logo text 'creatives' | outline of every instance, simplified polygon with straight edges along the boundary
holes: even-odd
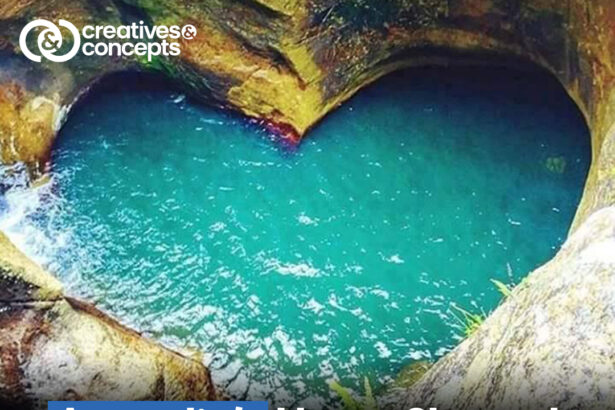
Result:
[[[189,24],[182,27],[177,25],[169,26],[152,26],[144,25],[143,21],[129,25],[117,26],[110,25],[102,26],[85,25],[80,32],[71,22],[60,19],[57,25],[45,19],[37,19],[27,24],[20,33],[19,44],[24,56],[35,62],[41,62],[43,58],[53,62],[61,63],[70,60],[81,50],[85,56],[147,56],[147,60],[151,62],[153,56],[178,56],[181,52],[179,42],[170,40],[193,40],[197,34],[197,30],[195,26]],[[27,42],[28,36],[35,29],[40,29],[37,39],[38,54],[29,49]],[[65,28],[72,36],[70,50],[64,54],[60,54],[60,50],[65,42],[60,27]],[[91,40],[99,40],[97,43]],[[115,42],[108,40],[120,40]]]

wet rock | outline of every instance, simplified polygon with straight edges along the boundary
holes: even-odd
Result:
[[[0,234],[0,337],[0,409],[45,409],[49,400],[212,400],[218,397],[208,371],[201,363],[166,349],[142,337],[137,333],[125,327],[87,303],[63,296],[60,283],[13,247],[4,236]]]

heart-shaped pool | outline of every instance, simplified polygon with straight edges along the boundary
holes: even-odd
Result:
[[[589,162],[589,136],[579,113],[554,81],[544,75],[492,69],[422,70],[401,71],[368,88],[327,118],[297,147],[284,146],[241,118],[195,104],[177,92],[134,77],[114,78],[77,108],[62,131],[53,153],[52,183],[36,189],[13,189],[7,192],[0,226],[28,253],[60,277],[71,293],[87,298],[131,326],[172,346],[189,347],[208,353],[205,358],[219,384],[236,397],[269,398],[281,405],[301,403],[313,409],[333,398],[327,383],[333,379],[355,389],[366,375],[375,386],[387,383],[409,362],[438,358],[458,343],[464,332],[456,306],[474,313],[488,313],[502,299],[491,279],[511,285],[556,253],[566,235],[580,197]]]

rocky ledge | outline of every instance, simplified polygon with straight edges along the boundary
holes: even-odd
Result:
[[[118,70],[143,70],[162,73],[199,97],[258,119],[280,135],[298,141],[312,125],[364,85],[393,70],[407,66],[433,64],[529,64],[547,69],[557,77],[582,111],[592,132],[592,165],[581,204],[568,241],[556,258],[530,276],[475,334],[435,365],[415,386],[396,395],[398,403],[447,408],[546,408],[560,404],[567,408],[615,408],[615,366],[613,344],[615,316],[615,211],[611,206],[615,205],[615,3],[611,0],[347,0],[205,0],[197,2],[175,0],[4,0],[0,5],[0,153],[5,162],[25,161],[36,176],[45,171],[54,137],[75,102],[99,79]],[[0,254],[5,262],[2,272],[0,355],[0,397],[5,401],[35,402],[49,398],[168,398],[211,397],[213,391],[205,368],[146,341],[82,303],[63,297],[58,284],[4,241]],[[194,24],[199,31],[195,40],[181,42],[182,56],[151,61],[78,56],[66,63],[32,63],[25,59],[17,43],[22,26],[35,18],[66,19],[80,27],[86,24],[125,24],[139,19],[151,24]],[[65,363],[76,371],[73,376],[55,379],[59,366]]]
[[[143,338],[137,333],[124,327],[89,304],[64,296],[59,282],[32,262],[13,246],[4,235],[0,234],[0,354],[0,409],[47,408],[47,400],[211,400],[217,397],[209,372],[200,362],[179,355]]]

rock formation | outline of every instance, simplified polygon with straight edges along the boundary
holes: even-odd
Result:
[[[592,166],[570,239],[555,259],[531,275],[487,321],[481,329],[438,363],[414,387],[397,395],[404,404],[455,409],[476,408],[615,408],[614,355],[615,290],[615,156],[615,1],[606,0],[206,0],[198,2],[171,0],[4,0],[0,6],[0,152],[5,162],[25,161],[36,176],[45,170],[54,137],[75,102],[103,76],[118,70],[146,70],[164,74],[200,98],[254,117],[284,137],[299,140],[312,125],[363,86],[389,72],[402,67],[431,64],[531,64],[546,69],[557,78],[582,110],[592,133]],[[5,243],[0,252],[3,261],[0,319],[0,398],[24,401],[64,397],[167,398],[206,397],[213,393],[204,368],[143,340],[82,303],[63,297],[58,284]],[[182,56],[151,61],[78,56],[66,63],[32,63],[21,54],[17,40],[24,25],[35,18],[66,19],[80,27],[86,24],[121,24],[141,19],[149,24],[194,24],[199,32],[195,40],[181,42]],[[75,377],[59,384],[43,379],[64,361],[75,370]],[[29,362],[17,362],[15,352],[26,352]],[[92,383],[76,383],[80,374]],[[126,352],[114,362],[115,351]],[[85,328],[92,339],[84,340]],[[60,385],[71,389],[58,391]]]
[[[10,243],[4,235],[0,234],[0,358],[0,409],[47,409],[47,400],[214,400],[217,395],[207,370],[200,362],[179,355],[143,338],[135,332],[124,327],[90,305],[64,296],[59,282],[27,258]]]

